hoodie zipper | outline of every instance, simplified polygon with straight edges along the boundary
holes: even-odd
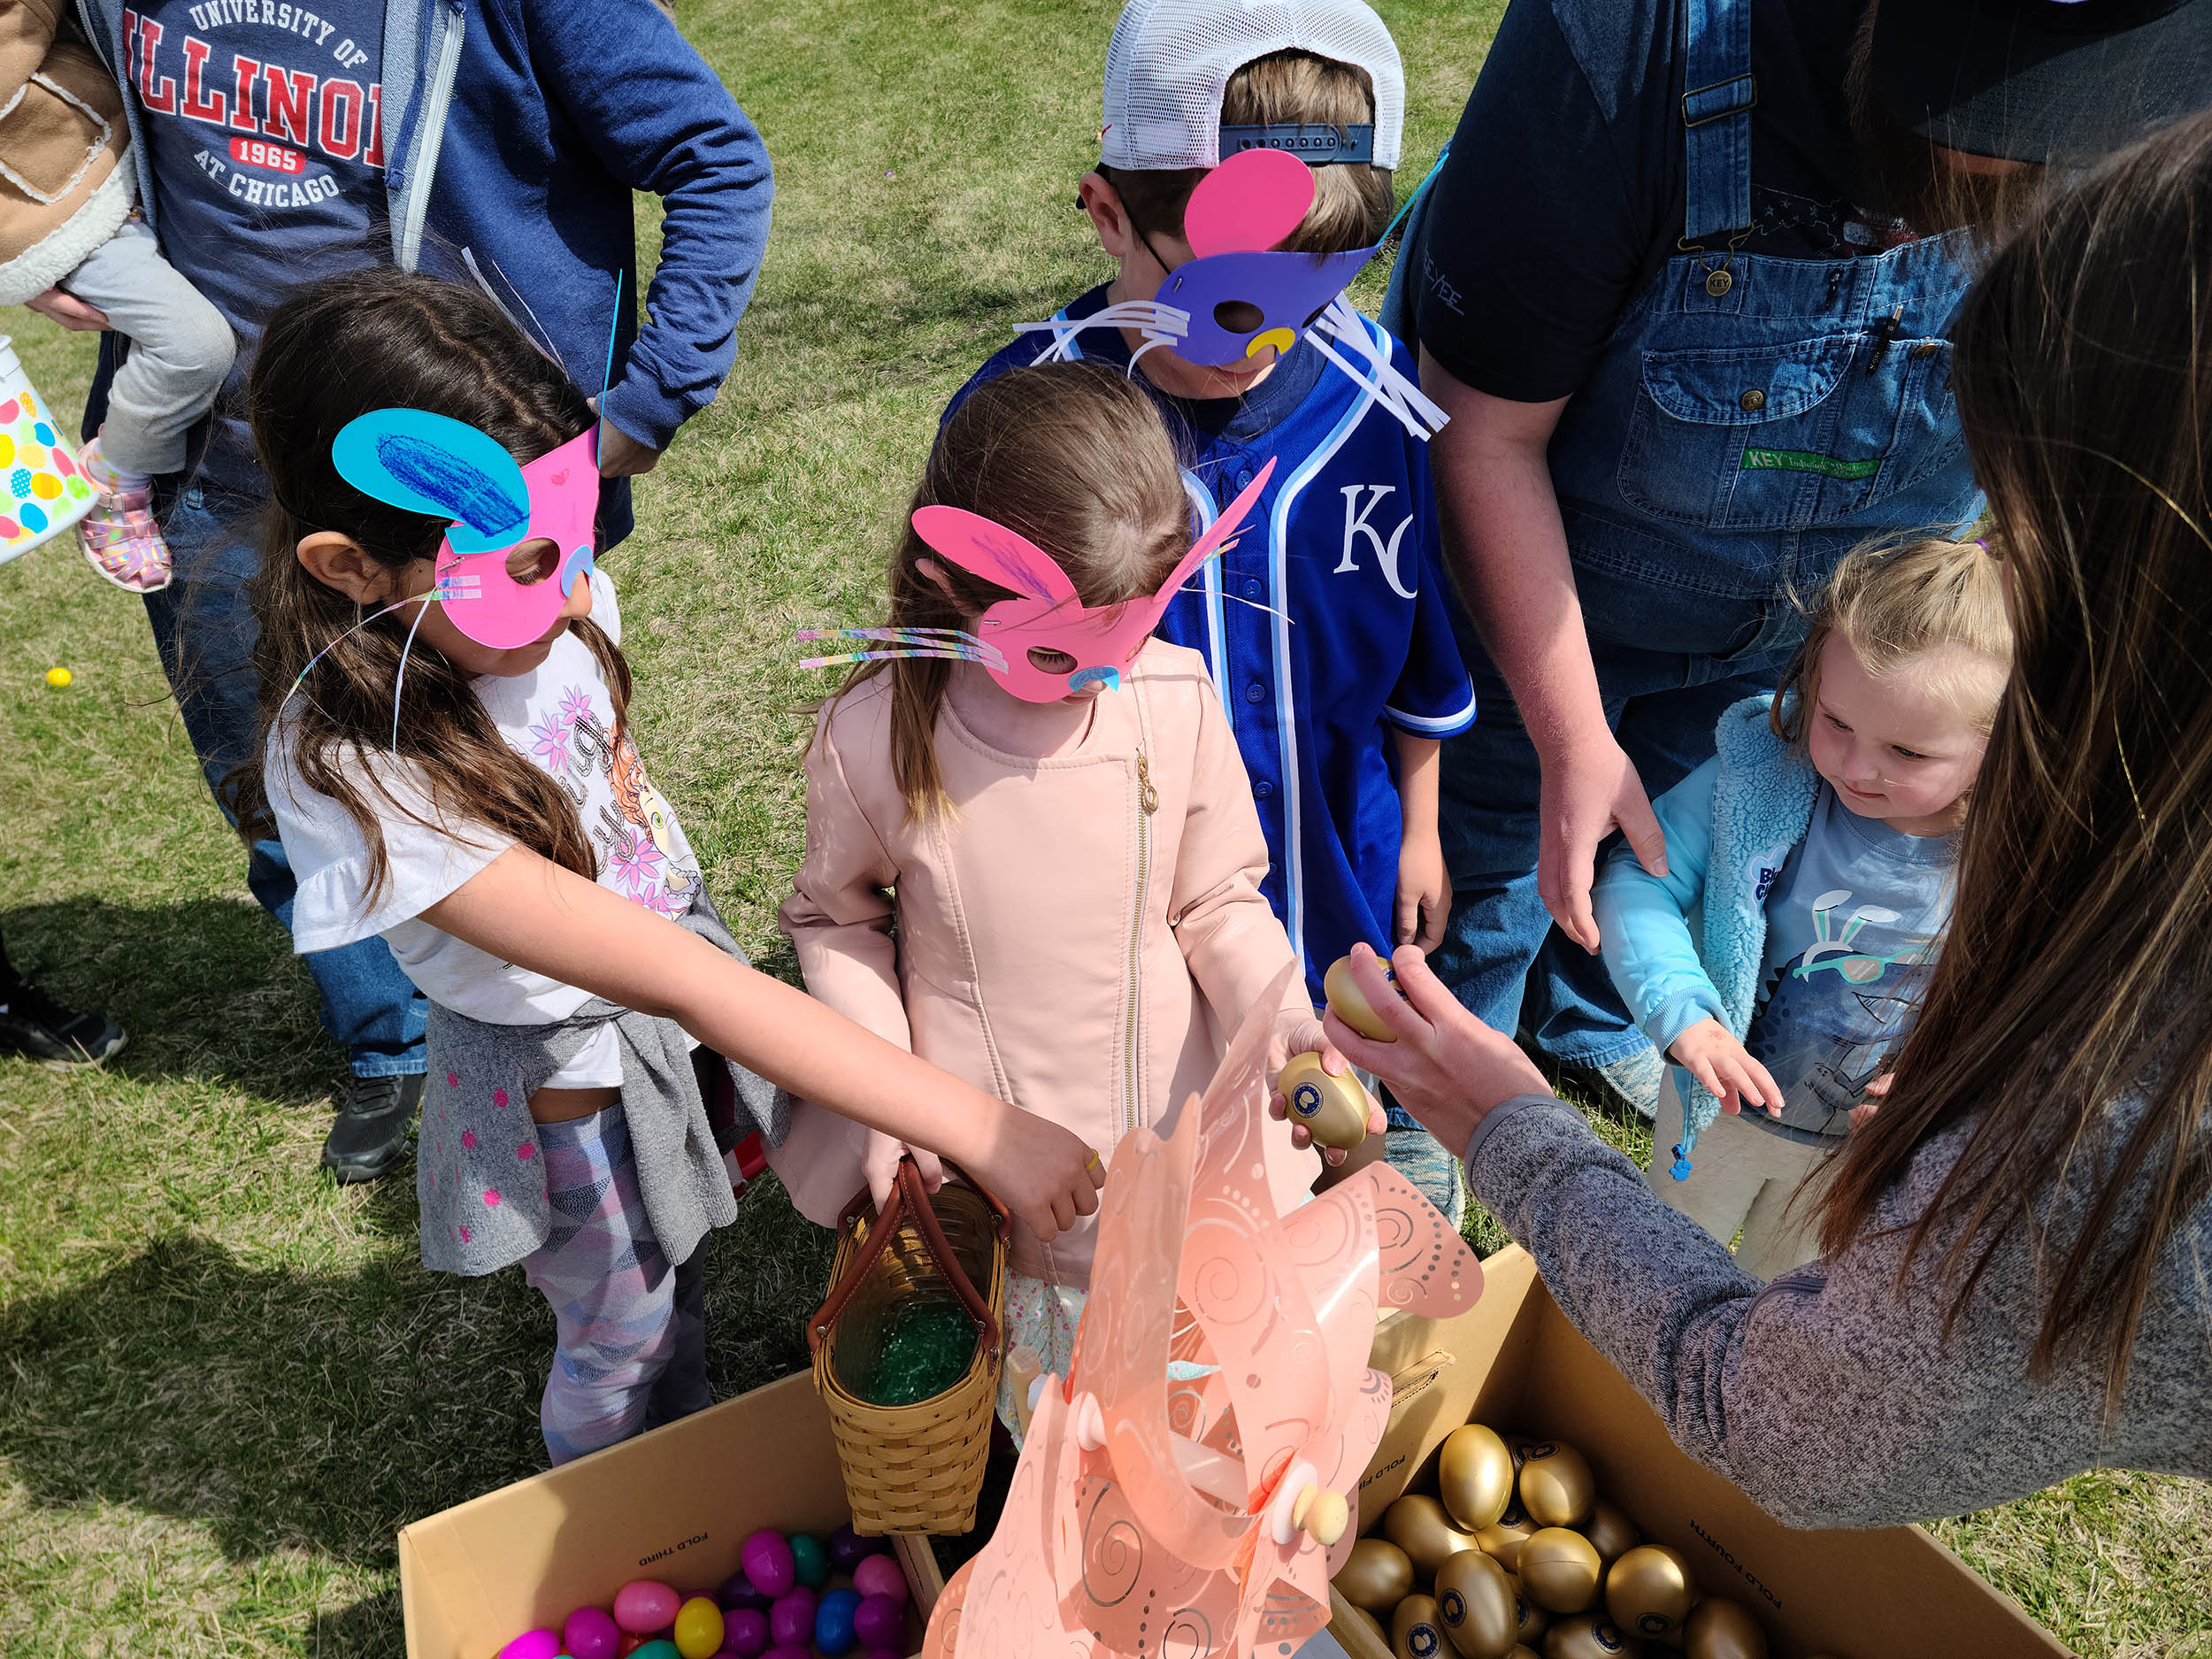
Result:
[[[1141,946],[1148,884],[1150,849],[1150,820],[1158,805],[1158,794],[1149,777],[1148,757],[1141,746],[1135,756],[1139,810],[1136,818],[1138,856],[1136,887],[1130,933],[1124,1071],[1125,1094],[1122,1133],[1126,1135],[1141,1124],[1142,1102],[1137,1071],[1141,1033]]]

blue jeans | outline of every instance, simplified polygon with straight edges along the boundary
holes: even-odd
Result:
[[[225,774],[250,753],[255,739],[258,695],[250,657],[257,631],[244,586],[257,568],[253,500],[196,485],[180,493],[164,518],[164,532],[173,554],[177,580],[144,600],[159,657],[204,775],[228,818],[219,787]],[[339,949],[306,954],[303,959],[321,993],[321,1025],[347,1050],[353,1072],[361,1078],[414,1074],[426,1070],[426,1001],[399,966],[383,940],[373,937]],[[296,883],[280,841],[256,841],[250,854],[248,880],[252,895],[289,933]]]
[[[1432,959],[1435,971],[1468,1009],[1494,1028],[1509,1033],[1524,1023],[1547,1054],[1592,1067],[1628,1056],[1647,1045],[1611,984],[1602,961],[1555,929],[1537,890],[1540,767],[1502,677],[1463,626],[1461,640],[1481,713],[1476,726],[1443,744],[1439,826],[1455,894],[1446,940]],[[1747,695],[1773,689],[1790,656],[1789,648],[1758,647],[1737,657],[1718,657],[1645,650],[1591,640],[1606,718],[1654,798],[1712,755],[1717,719],[1728,706]],[[1595,865],[1601,870],[1617,835],[1599,849]]]

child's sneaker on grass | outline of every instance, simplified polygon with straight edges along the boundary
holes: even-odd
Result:
[[[82,449],[82,469],[95,493],[95,508],[76,527],[80,545],[89,565],[106,580],[127,591],[142,595],[164,589],[172,582],[172,556],[151,511],[150,488],[127,488],[100,451],[97,437]]]
[[[321,1161],[342,1185],[372,1181],[385,1173],[403,1156],[425,1087],[424,1072],[403,1075],[371,1077],[349,1075],[346,1093],[325,1145]]]
[[[16,979],[0,984],[0,1054],[17,1054],[53,1067],[84,1065],[105,1061],[121,1049],[127,1040],[124,1031],[104,1013],[72,1009],[27,980]]]

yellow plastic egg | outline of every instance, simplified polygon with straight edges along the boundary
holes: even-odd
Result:
[[[1640,1533],[1624,1512],[1617,1506],[1600,1498],[1594,1503],[1591,1516],[1580,1530],[1597,1551],[1601,1561],[1608,1565],[1641,1541]]]
[[[1350,1071],[1334,1077],[1326,1071],[1317,1052],[1304,1052],[1293,1056],[1278,1074],[1275,1087],[1287,1103],[1291,1122],[1305,1126],[1317,1145],[1348,1149],[1358,1146],[1367,1138],[1370,1108],[1369,1097]]]
[[[1476,1536],[1477,1546],[1496,1560],[1509,1572],[1517,1571],[1520,1549],[1526,1540],[1538,1529],[1517,1502],[1509,1505],[1504,1514],[1493,1525],[1479,1530]]]
[[[1449,1515],[1437,1499],[1413,1494],[1398,1498],[1384,1514],[1382,1531],[1386,1538],[1405,1551],[1417,1577],[1431,1579],[1449,1555],[1477,1547],[1474,1537],[1453,1525]]]
[[[1439,1659],[1443,1651],[1444,1639],[1437,1602],[1429,1595],[1415,1594],[1403,1599],[1394,1612],[1391,1627],[1393,1659]]]
[[[1724,1598],[1708,1597],[1694,1606],[1685,1624],[1684,1643],[1686,1659],[1767,1659],[1768,1648],[1764,1633],[1752,1615],[1740,1604]]]
[[[1679,1633],[1698,1595],[1688,1560],[1678,1551],[1665,1546],[1646,1544],[1625,1552],[1606,1572],[1605,1603],[1616,1624],[1647,1640],[1673,1640]]]
[[[1561,1441],[1539,1441],[1529,1446],[1518,1476],[1518,1494],[1522,1506],[1539,1527],[1575,1527],[1587,1518],[1596,1501],[1595,1482],[1586,1460],[1573,1448]]]
[[[58,688],[65,687],[73,682],[73,675],[67,667],[57,666],[49,669],[44,676],[46,683],[50,687]]]
[[[1514,1470],[1510,1452],[1497,1432],[1482,1425],[1470,1424],[1455,1431],[1445,1439],[1439,1454],[1438,1481],[1441,1499],[1457,1524],[1464,1530],[1478,1532],[1498,1522],[1514,1495]]]
[[[1455,1553],[1437,1571],[1435,1595],[1444,1632],[1463,1659],[1503,1659],[1517,1639],[1515,1598],[1509,1578],[1497,1563],[1478,1549]]]
[[[1563,1614],[1580,1613],[1595,1601],[1603,1571],[1596,1551],[1582,1535],[1563,1527],[1546,1527],[1532,1533],[1520,1548],[1517,1571],[1526,1595],[1548,1612]]]
[[[684,1659],[710,1659],[720,1650],[725,1627],[724,1615],[713,1598],[696,1595],[682,1603],[674,1621],[672,1633],[674,1643]]]
[[[1325,975],[1324,992],[1328,1005],[1348,1026],[1358,1033],[1379,1042],[1395,1042],[1395,1034],[1377,1013],[1351,975],[1351,958],[1348,955],[1335,961]],[[1394,975],[1386,952],[1379,952],[1379,966],[1394,986]]]
[[[1628,1636],[1601,1614],[1583,1613],[1553,1624],[1544,1636],[1544,1659],[1621,1659],[1624,1655],[1634,1659],[1643,1653],[1643,1645]]]
[[[1406,1551],[1385,1537],[1359,1539],[1332,1581],[1334,1587],[1354,1606],[1371,1612],[1386,1612],[1413,1590],[1414,1569]]]

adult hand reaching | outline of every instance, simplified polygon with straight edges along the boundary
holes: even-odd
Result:
[[[638,476],[651,472],[663,453],[632,437],[602,416],[598,428],[599,470],[603,477]],[[599,413],[599,399],[595,397],[586,400],[595,414]]]
[[[1540,895],[1559,928],[1594,955],[1601,942],[1590,901],[1596,848],[1615,827],[1621,829],[1645,870],[1655,877],[1667,874],[1665,839],[1633,764],[1608,730],[1541,755],[1540,830],[1538,881]]]
[[[74,332],[97,332],[108,330],[112,325],[104,312],[57,288],[51,288],[25,302],[28,308],[48,318],[63,328]]]

